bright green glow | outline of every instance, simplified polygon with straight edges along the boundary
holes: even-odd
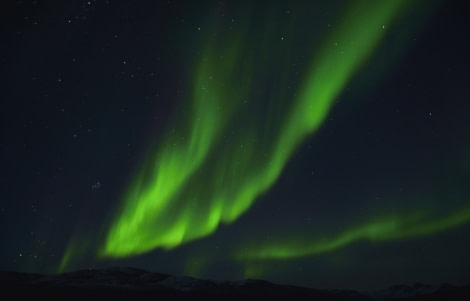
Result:
[[[257,244],[250,248],[245,246],[243,250],[238,253],[236,257],[240,260],[257,260],[284,259],[315,255],[336,250],[347,246],[358,241],[365,240],[374,242],[387,241],[392,241],[430,235],[461,225],[470,221],[470,205],[443,217],[428,217],[422,213],[417,213],[406,216],[394,216],[373,220],[347,230],[337,235],[330,239],[307,240],[305,237],[288,241],[279,241],[263,245]]]
[[[156,247],[172,248],[188,240],[214,231],[220,222],[222,211],[222,203],[214,200],[205,210],[207,214],[201,223],[201,213],[195,208],[204,205],[197,202],[202,195],[195,193],[188,199],[181,199],[181,191],[193,183],[195,174],[207,158],[227,123],[236,111],[237,99],[244,96],[244,90],[248,90],[250,79],[238,80],[240,73],[236,64],[240,58],[233,43],[218,51],[207,49],[199,65],[194,85],[192,111],[188,126],[172,134],[154,159],[149,159],[126,195],[123,208],[112,226],[102,255],[115,256],[123,256],[148,251]],[[236,81],[240,83],[237,94],[224,91],[224,83]],[[204,181],[203,177],[195,180]]]
[[[295,99],[272,99],[273,103],[290,101],[291,107],[287,109],[288,114],[274,123],[281,122],[281,126],[272,125],[261,130],[255,119],[259,118],[243,111],[243,99],[251,99],[255,93],[250,85],[255,68],[260,68],[255,61],[255,50],[245,47],[242,35],[228,43],[212,41],[204,51],[196,70],[190,111],[186,119],[178,123],[178,128],[157,151],[155,157],[149,158],[124,197],[122,207],[112,222],[100,255],[108,257],[120,257],[143,253],[159,247],[167,249],[210,234],[216,230],[220,223],[231,223],[248,209],[257,197],[273,185],[292,154],[305,137],[315,132],[325,119],[333,103],[358,68],[365,62],[381,39],[393,18],[399,13],[406,1],[359,1],[349,8],[340,26],[332,32],[316,55]],[[392,225],[380,223],[379,227],[392,227]],[[270,68],[262,64],[261,68]],[[270,138],[266,141],[267,132]]]

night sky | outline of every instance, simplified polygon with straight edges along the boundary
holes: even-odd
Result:
[[[9,1],[1,5],[0,91],[2,127],[0,193],[0,269],[47,273],[113,266],[134,266],[152,271],[220,280],[259,278],[278,283],[323,288],[369,289],[410,282],[468,284],[470,280],[470,31],[466,1],[103,1],[37,1]]]

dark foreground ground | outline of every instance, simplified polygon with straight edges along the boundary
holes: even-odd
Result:
[[[112,268],[99,270],[84,270],[56,275],[29,274],[6,271],[0,273],[1,300],[29,300],[33,298],[47,298],[44,300],[82,300],[86,299],[99,300],[205,300],[250,300],[270,298],[274,299],[313,300],[399,300],[405,301],[418,300],[470,300],[470,286],[454,286],[447,284],[436,286],[426,285],[418,283],[411,285],[399,285],[375,292],[360,292],[348,290],[319,290],[293,286],[279,285],[260,280],[251,280],[224,282],[217,282],[186,277],[176,277],[166,274],[154,273],[139,269],[129,268]]]

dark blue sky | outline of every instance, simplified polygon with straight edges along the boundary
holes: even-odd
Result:
[[[341,94],[320,130],[304,142],[294,154],[275,185],[233,224],[221,226],[214,234],[170,251],[157,250],[141,256],[115,261],[97,259],[91,254],[102,238],[102,232],[143,157],[158,146],[174,116],[185,110],[192,60],[200,47],[201,36],[220,30],[204,26],[209,18],[218,17],[220,26],[238,26],[235,21],[247,19],[248,10],[259,26],[267,22],[263,10],[286,12],[293,21],[283,34],[295,34],[293,60],[303,63],[310,47],[322,39],[309,41],[308,27],[316,33],[322,28],[337,23],[338,12],[345,8],[343,2],[314,3],[280,1],[276,8],[229,1],[97,1],[19,1],[2,5],[0,32],[2,36],[0,51],[1,83],[2,153],[0,183],[0,269],[55,273],[71,237],[89,242],[89,250],[71,269],[118,265],[132,265],[160,272],[187,274],[191,267],[197,266],[197,278],[236,279],[246,276],[246,266],[227,255],[254,240],[270,241],[281,237],[307,241],[312,238],[334,236],[379,215],[394,212],[411,212],[432,209],[437,218],[467,207],[470,201],[470,96],[469,23],[464,1],[443,1],[433,13],[428,13],[429,1],[422,1],[403,17],[402,27],[386,37],[372,58],[356,75]],[[428,235],[393,241],[378,242],[360,241],[325,254],[259,263],[266,269],[259,277],[276,282],[316,287],[369,288],[413,281],[467,283],[470,279],[470,225],[465,224]],[[254,85],[267,90],[266,81],[255,79]],[[274,22],[276,28],[283,28],[286,17]],[[297,42],[304,34],[305,42]]]

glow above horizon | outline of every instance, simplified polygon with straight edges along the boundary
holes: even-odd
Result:
[[[357,1],[346,9],[339,25],[329,31],[320,46],[312,52],[309,62],[296,86],[295,93],[287,93],[285,87],[268,87],[269,107],[260,116],[260,103],[267,101],[257,94],[255,81],[260,74],[268,78],[278,65],[269,60],[261,61],[259,52],[269,52],[271,45],[256,45],[249,37],[249,26],[239,28],[226,35],[210,35],[205,41],[192,73],[190,96],[183,102],[189,106],[173,123],[168,134],[146,158],[125,193],[119,207],[107,229],[104,241],[98,249],[98,256],[104,258],[120,258],[142,254],[160,248],[168,250],[214,233],[221,224],[230,224],[248,210],[260,195],[269,190],[279,177],[290,158],[302,142],[320,128],[338,97],[355,74],[373,53],[395,18],[408,7],[406,1]],[[285,258],[311,255],[339,248],[361,239],[377,239],[381,235],[393,239],[430,234],[467,221],[467,217],[460,223],[444,222],[421,229],[416,226],[401,236],[396,232],[408,223],[408,217],[395,217],[376,223],[367,223],[340,234],[323,245],[309,245],[301,251],[297,250],[299,243],[253,247],[243,258]],[[64,255],[60,270],[65,270],[70,260],[77,256],[71,244]]]
[[[248,48],[242,32],[235,38],[224,43],[209,41],[203,51],[195,73],[190,112],[185,120],[178,120],[175,126],[176,130],[145,164],[124,198],[123,205],[111,225],[104,245],[100,253],[101,256],[120,257],[144,253],[157,248],[170,249],[192,240],[206,236],[214,232],[221,223],[231,223],[248,210],[257,197],[273,185],[291,156],[303,139],[312,134],[321,126],[334,102],[350,79],[371,54],[385,33],[385,29],[404,6],[404,1],[374,3],[358,2],[351,6],[344,17],[342,25],[331,33],[313,58],[309,69],[299,88],[298,96],[293,98],[285,116],[275,122],[283,123],[281,127],[267,125],[272,140],[268,141],[264,138],[266,129],[260,130],[258,123],[259,116],[248,113],[244,119],[239,120],[243,104],[242,99],[250,99],[253,91],[251,76],[255,67],[255,54]],[[224,140],[239,122],[250,124],[228,142]],[[240,64],[242,57],[247,64]],[[273,101],[286,102],[282,98]]]

